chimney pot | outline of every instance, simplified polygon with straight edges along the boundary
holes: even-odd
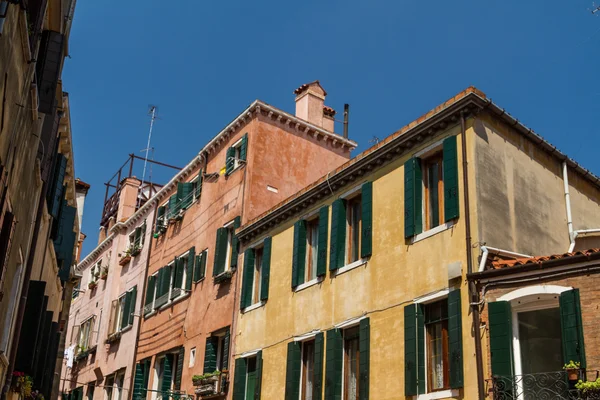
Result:
[[[327,93],[318,81],[319,80],[309,83],[303,84],[293,92],[297,95],[295,99],[296,105],[296,116],[318,127],[327,129],[329,130],[329,121],[324,122],[324,103]],[[327,128],[324,125],[328,126]]]

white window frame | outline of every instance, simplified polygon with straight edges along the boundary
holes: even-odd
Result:
[[[115,379],[114,375],[111,375],[106,377],[106,384],[104,387],[104,396],[105,400],[112,400],[113,395],[114,391],[114,387]],[[110,395],[108,392],[110,389]],[[109,385],[109,381],[111,382]]]
[[[369,257],[359,258],[355,261],[347,264],[336,270],[335,271],[335,276],[341,275],[346,272],[364,265],[368,263],[367,262]],[[346,192],[339,196],[339,198],[346,201],[349,200],[359,193],[362,195],[362,186],[366,181],[357,185]],[[344,244],[344,260],[347,260],[348,254],[348,242],[347,237]],[[348,232],[348,228],[347,217],[345,218],[346,230],[346,237]],[[362,222],[362,214],[361,216],[361,224]],[[360,255],[360,247],[358,250]],[[361,199],[361,205],[362,203],[362,197]]]
[[[310,262],[312,270],[312,276],[308,276],[308,272],[305,270],[304,283],[315,281],[318,278],[317,273],[318,256],[319,244],[319,233],[320,216],[321,215],[317,214],[308,219],[305,219],[306,225],[306,246],[305,265],[308,266]],[[312,224],[313,226],[316,220],[316,243],[313,249],[312,243],[308,240],[313,236],[309,236],[309,229]],[[313,259],[309,258],[312,254]],[[310,248],[310,255],[308,249]]]
[[[220,371],[222,371],[223,361],[221,357],[222,350],[223,350],[225,335],[225,331],[219,331],[221,332],[214,333],[210,336],[216,337],[218,338],[217,345],[217,350],[216,369]]]
[[[164,361],[165,356],[163,355],[161,356],[157,356],[154,363],[154,374],[152,386],[152,393],[151,398],[154,400],[158,400],[158,388],[162,386],[162,377],[164,370]]]
[[[304,360],[304,347],[307,342],[313,342],[313,346],[316,346],[316,340],[315,342],[316,333],[310,336],[306,336],[301,340],[297,340],[297,338],[293,338],[295,342],[300,342],[300,375],[299,386],[300,384],[299,390],[300,398],[302,398],[303,392],[303,386],[304,370],[303,366]],[[313,370],[314,368],[316,359],[313,358]],[[312,384],[314,385],[315,383],[313,380]]]
[[[222,226],[227,230],[227,239],[226,256],[224,272],[231,271],[231,263],[232,255],[233,247],[232,249],[234,234],[235,236],[235,229],[234,227],[235,219]]]
[[[190,351],[190,356],[188,368],[190,368],[194,367],[195,363],[196,355],[196,347],[192,347]]]
[[[123,370],[115,373],[115,385],[117,392],[117,396],[116,400],[125,400],[127,399],[123,397],[125,378],[125,370]]]
[[[117,305],[113,321],[113,333],[116,333],[121,331],[122,321],[123,316],[124,318],[124,309],[126,296],[127,292],[126,292],[122,294],[116,299],[117,301]]]
[[[233,167],[231,173],[236,170],[242,165],[244,164],[244,162],[240,162],[241,151],[241,147],[243,139],[243,137],[239,139],[230,147],[234,148],[234,156],[233,154],[234,160]],[[227,159],[226,162],[228,161]]]
[[[196,185],[196,187],[192,186],[192,204],[198,200],[199,200],[200,196],[196,196],[198,181],[199,183],[199,179],[198,175],[188,182]]]
[[[91,344],[93,336],[95,325],[95,314],[83,320],[79,325],[79,332],[78,334],[77,345],[82,348],[83,342],[85,342],[84,351],[86,351],[93,347]],[[87,332],[87,337],[84,338],[84,329],[83,329],[86,324],[89,324],[89,329]]]
[[[148,306],[150,306],[152,311],[145,316],[145,318],[147,318],[156,313],[155,306],[156,297],[158,280],[158,271],[157,271],[150,275],[150,276],[154,277],[154,282],[155,282],[152,294],[152,302]],[[148,307],[147,306],[143,306],[146,307]]]
[[[176,266],[175,261],[168,265],[172,265],[171,271],[171,275],[169,293],[169,299],[167,304],[173,303],[186,296],[192,291],[185,289],[185,284],[187,277],[187,264],[189,261],[188,257],[189,255],[189,250],[176,258],[184,258],[184,262],[185,264],[183,268],[182,279],[182,288],[180,288],[180,294],[175,298],[171,300],[170,296],[173,289],[173,285],[175,278],[176,270]]]

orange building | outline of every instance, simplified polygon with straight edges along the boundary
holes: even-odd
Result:
[[[144,298],[144,307],[137,348],[133,398],[158,399],[164,392],[193,394],[192,376],[219,371],[214,377],[204,376],[204,383],[195,390],[200,396],[217,395],[227,398],[228,374],[234,344],[230,330],[238,301],[238,243],[234,230],[294,194],[307,185],[347,161],[356,144],[344,136],[334,133],[334,111],[324,105],[326,93],[317,80],[296,89],[296,116],[256,100],[210,141],[191,162],[156,195],[158,205]]]

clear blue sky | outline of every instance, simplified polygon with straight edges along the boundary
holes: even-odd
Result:
[[[63,83],[70,96],[76,175],[92,185],[84,210],[83,231],[88,235],[84,255],[96,246],[105,183],[130,153],[145,149],[149,125],[148,104],[158,104],[161,119],[156,123],[152,142],[156,159],[183,167],[214,135],[256,98],[294,113],[294,88],[318,78],[329,93],[326,103],[341,112],[344,102],[351,105],[350,137],[360,144],[354,155],[369,147],[373,136],[383,138],[470,85],[475,85],[517,118],[596,174],[600,174],[598,122],[600,83],[597,78],[600,60],[600,19],[591,14],[592,1],[520,0],[490,1],[357,1],[353,0],[257,1],[180,1],[136,0],[110,5],[100,1],[78,1],[70,41],[71,58],[64,64]]]

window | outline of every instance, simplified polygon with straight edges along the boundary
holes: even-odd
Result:
[[[242,279],[242,289],[240,303],[241,308],[244,309],[255,304],[260,304],[268,299],[270,268],[271,248],[272,238],[266,237],[261,244],[247,249],[244,254],[244,269]]]
[[[326,275],[327,251],[327,242],[329,226],[329,206],[323,206],[315,215],[303,220],[297,221],[294,225],[294,242],[292,266],[292,290],[303,284],[310,282],[316,282],[317,278]]]
[[[7,13],[9,4],[7,0],[1,0],[0,3],[0,33],[1,35],[4,23]],[[3,128],[4,120],[4,107],[3,107],[2,112],[2,119],[1,128]],[[4,89],[4,93],[6,94],[6,89]],[[3,101],[3,105],[4,106],[5,101]],[[0,129],[0,132],[1,132],[2,129]]]
[[[428,392],[432,392],[449,388],[448,331],[448,300],[446,299],[437,302],[425,305],[425,324],[427,365],[427,382]]]
[[[238,168],[245,163],[246,159],[247,149],[247,133],[231,147],[227,149],[226,156],[226,165],[225,169],[226,175],[230,174]]]
[[[87,387],[87,391],[86,395],[88,400],[92,400],[93,399],[93,395],[95,386],[94,383],[88,383]]]
[[[301,377],[301,400],[313,400],[314,380],[315,354],[315,341],[307,341],[302,343],[302,354]]]
[[[98,281],[98,279],[100,276],[102,268],[102,260],[101,260],[96,263],[90,268],[90,277],[89,279],[90,283],[94,283]]]
[[[118,299],[113,301],[113,307],[114,313],[110,332],[113,333],[120,331],[122,322],[125,312],[125,304],[126,294],[122,294]]]
[[[86,320],[80,324],[78,343],[78,349],[77,353],[86,351],[96,343],[92,343],[92,338],[94,326],[94,316]]]
[[[235,235],[234,229],[231,225],[227,227],[226,228],[226,253],[225,270],[228,270],[231,264],[231,260],[233,256],[232,252],[233,248],[233,242]]]
[[[116,387],[116,396],[115,400],[123,400],[127,397],[124,393],[124,385],[125,371],[120,371],[122,372],[117,372],[115,381]]]
[[[137,255],[139,251],[143,246],[145,241],[146,225],[146,220],[144,223],[134,229],[129,236],[129,241],[128,248],[132,256]]]
[[[236,359],[233,386],[234,398],[237,398],[245,400],[252,400],[260,398],[262,375],[262,351],[258,351],[257,355]]]
[[[213,272],[213,277],[219,276],[232,269],[237,267],[239,247],[239,242],[235,234],[235,230],[241,226],[241,220],[239,216],[232,221],[217,230],[216,238],[215,254]]]
[[[204,249],[198,256],[197,255],[194,264],[193,281],[197,283],[204,279],[206,274],[206,265],[208,253],[208,249]]]
[[[184,357],[184,348],[180,347],[176,352],[168,353],[161,357],[156,357],[155,368],[155,374],[153,388],[153,399],[164,399],[168,397],[174,397],[173,395],[168,393],[176,392],[180,390],[182,370],[178,366],[183,363],[183,359],[179,362],[180,358]]]
[[[193,247],[182,255],[176,258],[170,263],[151,275],[148,279],[144,308],[145,317],[153,311],[162,307],[166,304],[184,297],[191,291],[193,269],[195,257],[195,248]]]
[[[319,219],[318,217],[311,220],[307,221],[307,236],[306,267],[304,277],[304,282],[309,282],[317,277],[318,250],[319,236]]]
[[[146,297],[144,311],[145,316],[150,313],[155,309],[155,300],[157,296],[158,284],[158,277],[159,273],[157,272],[148,277]]]
[[[109,336],[115,333],[120,332],[124,329],[132,325],[135,312],[135,306],[137,294],[137,285],[123,294],[117,299],[112,301],[111,314],[109,324]]]
[[[254,263],[253,279],[252,286],[252,304],[257,304],[260,300],[261,273],[261,267],[263,259],[263,247],[254,249],[254,254],[255,258]]]
[[[114,376],[108,376],[104,385],[105,395],[105,400],[112,400],[113,392],[114,380]]]
[[[359,352],[359,333],[358,326],[344,331],[344,372],[343,377],[344,387],[343,385],[344,400],[358,400],[359,392],[359,361],[360,357]]]
[[[203,178],[203,172],[201,169],[197,177],[193,179],[190,183],[192,186],[192,190],[193,202],[194,202],[200,199],[201,194],[202,190]]]
[[[439,152],[429,157],[422,160],[424,199],[424,211],[423,209],[425,229],[431,229],[437,227],[444,219],[443,214],[444,210],[443,206],[444,190],[442,154],[443,153]]]
[[[211,373],[217,370],[221,371],[228,370],[230,335],[230,329],[228,326],[227,328],[214,333],[206,339],[206,343],[204,359],[204,373]]]
[[[361,232],[361,225],[362,221],[361,214],[361,196],[358,195],[346,201],[347,223],[347,242],[345,256],[347,265],[357,260],[360,258]]]
[[[190,352],[189,368],[190,368],[194,367],[196,358],[196,349],[195,347],[191,349]]]

